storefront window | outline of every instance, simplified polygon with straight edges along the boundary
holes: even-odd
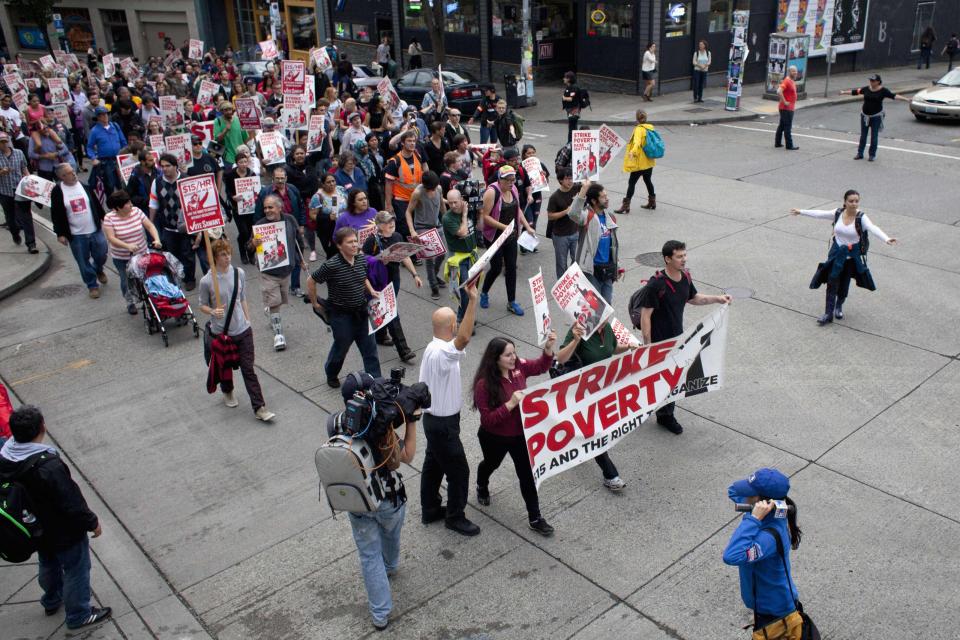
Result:
[[[100,10],[101,19],[105,29],[109,37],[109,45],[113,53],[123,55],[132,55],[132,45],[126,19],[126,15],[125,11],[119,10]]]
[[[665,5],[664,24],[663,31],[665,38],[681,37],[690,35],[691,19],[692,18],[691,3],[687,2],[667,2]]]
[[[492,7],[492,35],[496,37],[515,38],[520,38],[522,35],[522,4],[517,0],[494,0]]]
[[[314,9],[310,7],[290,6],[287,9],[291,30],[291,45],[293,49],[307,51],[317,44],[316,37],[317,29]]]
[[[724,32],[731,30],[731,17],[733,6],[733,0],[711,0],[708,22],[708,32]]]
[[[591,3],[586,3],[586,36],[591,37],[606,37],[633,38],[633,4]]]
[[[574,36],[573,6],[570,2],[542,0],[537,8],[537,30],[543,32],[544,37],[555,38],[570,38]]]
[[[462,33],[475,35],[479,34],[479,25],[477,5],[477,0],[435,0],[444,2],[444,31],[451,33]],[[409,29],[427,29],[424,13],[432,6],[431,0],[404,0],[404,12],[405,26]]]

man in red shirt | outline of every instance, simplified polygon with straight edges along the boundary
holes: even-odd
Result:
[[[797,98],[797,91],[795,81],[798,74],[797,67],[791,65],[786,76],[779,85],[777,93],[780,99],[779,104],[779,122],[775,136],[775,147],[782,147],[781,139],[785,137],[787,150],[796,150],[800,147],[793,145],[792,132],[792,124]]]

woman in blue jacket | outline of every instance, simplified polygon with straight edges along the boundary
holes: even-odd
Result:
[[[745,605],[754,611],[754,629],[753,640],[800,640],[803,623],[799,610],[798,591],[790,576],[790,564],[789,551],[798,549],[802,533],[797,523],[797,511],[795,503],[787,495],[790,488],[789,479],[777,469],[761,468],[745,479],[734,482],[728,489],[728,495],[735,503],[753,505],[752,512],[744,516],[723,553],[723,562],[739,567],[741,596]],[[790,508],[785,516],[778,517],[775,501],[785,501]],[[782,557],[777,547],[782,547]]]

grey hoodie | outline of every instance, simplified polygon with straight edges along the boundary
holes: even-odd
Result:
[[[578,262],[581,269],[585,274],[593,274],[594,266],[594,261],[601,232],[599,220],[596,215],[590,216],[590,209],[584,206],[585,200],[577,194],[571,205],[569,216],[582,229],[589,216],[590,221],[585,233],[582,233],[577,250]],[[611,212],[606,212],[608,227],[611,232],[611,261],[618,264],[618,245],[616,219]]]

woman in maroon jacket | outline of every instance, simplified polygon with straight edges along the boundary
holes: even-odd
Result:
[[[477,497],[480,505],[490,506],[489,479],[508,453],[512,458],[528,513],[529,528],[545,536],[552,535],[554,528],[547,523],[540,513],[538,496],[523,434],[519,405],[525,393],[527,377],[545,374],[552,364],[556,334],[551,331],[540,358],[528,360],[518,358],[515,344],[507,338],[499,337],[492,339],[487,346],[474,378],[474,405],[481,415],[478,436],[484,457],[477,469]]]

